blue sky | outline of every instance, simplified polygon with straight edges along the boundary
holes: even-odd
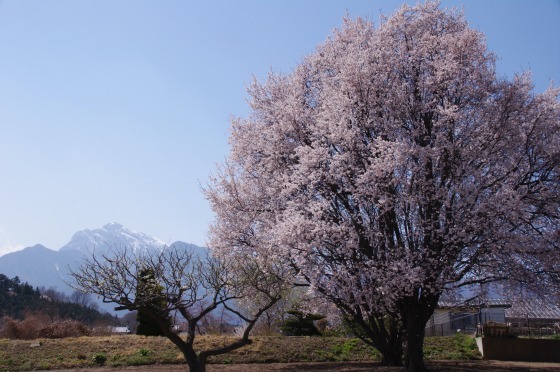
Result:
[[[246,88],[253,74],[262,79],[270,70],[287,73],[329,35],[332,29],[341,26],[343,15],[364,16],[377,21],[381,13],[392,14],[404,1],[374,0],[362,1],[308,0],[235,1],[51,0],[0,0],[0,255],[39,243],[56,250],[66,243],[74,232],[84,228],[92,229],[114,221],[169,242],[180,240],[203,245],[212,213],[200,190],[217,163],[227,156],[229,117],[248,114]],[[510,77],[516,72],[532,70],[537,92],[543,92],[552,80],[560,84],[560,0],[467,0],[442,2],[442,7],[463,6],[470,26],[485,32],[489,46],[500,58],[497,65],[499,74]]]

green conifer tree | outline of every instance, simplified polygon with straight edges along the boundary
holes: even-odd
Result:
[[[166,308],[166,304],[162,295],[163,287],[157,283],[154,272],[148,269],[145,269],[140,272],[137,287],[137,300],[145,302],[145,306],[158,313],[164,313]],[[162,329],[159,324],[144,311],[138,310],[137,317],[138,324],[136,332],[138,335],[153,336],[165,336]],[[169,317],[167,314],[165,317],[169,326],[171,326]]]

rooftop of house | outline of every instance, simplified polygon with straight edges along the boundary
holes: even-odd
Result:
[[[523,299],[513,300],[501,298],[483,298],[478,296],[467,299],[459,299],[452,301],[439,301],[438,308],[442,309],[468,311],[476,311],[482,308],[504,308],[506,318],[521,319],[527,318],[534,319],[560,320],[560,307],[551,303],[548,303],[539,299]]]
[[[510,319],[514,318],[521,319],[519,318],[544,319],[556,319],[560,320],[560,308],[554,304],[546,303],[543,301],[533,299],[533,300],[514,301],[511,308],[505,310],[506,318]]]
[[[508,308],[512,306],[512,301],[508,299],[500,298],[483,298],[478,296],[466,299],[462,298],[445,301],[439,301],[438,306],[439,308],[450,309],[477,309],[483,307],[493,307]]]

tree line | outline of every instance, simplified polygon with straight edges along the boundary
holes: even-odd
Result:
[[[0,319],[7,317],[20,320],[24,319],[27,314],[33,313],[46,315],[48,319],[69,319],[78,321],[90,327],[99,323],[114,324],[118,324],[118,318],[106,313],[100,313],[95,303],[91,301],[90,296],[82,292],[76,291],[69,295],[52,288],[35,288],[26,282],[22,283],[18,276],[10,279],[5,274],[0,274]]]

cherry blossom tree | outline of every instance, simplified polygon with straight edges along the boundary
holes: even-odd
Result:
[[[343,25],[289,74],[270,74],[265,83],[255,82],[249,87],[251,115],[232,120],[230,157],[213,178],[207,194],[217,216],[211,231],[212,245],[233,251],[249,250],[292,271],[287,277],[302,279],[336,305],[361,338],[381,351],[386,364],[401,365],[403,356],[409,371],[425,371],[423,356],[424,328],[444,290],[511,279],[519,283],[530,282],[534,288],[555,290],[559,287],[560,187],[560,118],[559,89],[551,87],[542,94],[535,94],[529,73],[516,75],[511,81],[496,75],[494,55],[487,50],[483,33],[469,28],[463,15],[455,10],[441,9],[438,2],[427,2],[413,7],[403,6],[392,17],[384,18],[376,29],[367,19],[345,20]]]
[[[169,247],[161,251],[145,252],[135,252],[125,249],[114,250],[103,254],[85,258],[78,268],[69,270],[74,282],[70,284],[78,290],[100,296],[104,302],[118,304],[117,310],[139,311],[158,325],[163,335],[176,345],[183,355],[191,372],[204,372],[207,358],[213,355],[223,354],[235,350],[251,343],[250,333],[261,315],[275,304],[281,297],[285,283],[267,274],[268,270],[250,257],[240,255],[230,256],[228,261],[213,256],[201,257],[183,248]],[[226,311],[240,319],[245,326],[240,338],[230,343],[213,349],[197,351],[194,345],[197,327],[209,315],[218,310]],[[177,334],[170,327],[169,320],[174,312],[180,313],[187,323],[186,337]],[[235,301],[248,301],[253,303],[249,310],[243,311],[235,307]]]

